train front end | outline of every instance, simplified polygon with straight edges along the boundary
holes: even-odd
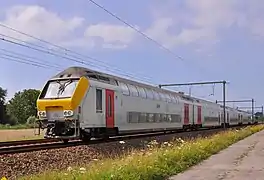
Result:
[[[37,101],[38,116],[39,128],[46,130],[44,138],[55,138],[67,141],[70,139],[79,138],[80,136],[80,125],[81,105],[87,91],[89,87],[89,80],[85,77],[70,77],[70,78],[66,76],[66,78],[61,77],[59,78],[54,78],[48,81],[45,85]]]

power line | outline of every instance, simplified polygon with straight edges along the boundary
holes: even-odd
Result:
[[[31,60],[26,58],[21,57],[7,54],[3,53],[0,53],[0,55],[4,56],[4,58],[8,57],[9,58],[14,58],[26,61],[33,63],[37,63],[36,62],[36,61]],[[63,70],[61,68],[47,64],[39,62],[37,62],[39,64],[40,65],[47,68],[48,67],[54,68],[58,70]]]
[[[34,62],[26,61],[20,58],[16,58],[4,57],[0,56],[0,59],[5,60],[7,60],[20,63],[29,65],[41,68],[47,69],[47,67],[42,65],[37,62]],[[50,67],[53,68],[55,67]]]
[[[89,1],[107,13],[113,17],[126,25],[141,35],[147,39],[160,47],[166,51],[170,54],[176,59],[179,59],[184,62],[184,60],[187,61],[184,58],[176,54],[168,48],[167,48],[157,41],[147,35],[130,24],[126,21],[116,15],[110,11],[108,10],[103,6],[99,4],[93,0],[87,0]],[[197,68],[203,73],[208,70],[196,64],[195,67],[196,70]]]
[[[27,59],[34,59],[39,61],[42,62],[50,64],[50,62],[42,59],[40,59],[36,57],[26,55],[12,51],[6,49],[0,48],[0,50],[4,51],[2,52],[7,52],[11,54],[17,55],[23,57]],[[52,63],[54,64],[56,68],[60,68],[62,65],[56,63]]]
[[[86,55],[81,54],[77,52],[71,50],[55,44],[42,39],[38,38],[34,36],[23,32],[11,27],[6,25],[2,23],[0,23],[0,26],[8,29],[15,32],[26,36],[34,39],[47,44],[51,45],[60,49],[66,51],[65,55],[69,55],[66,53],[69,52],[82,57],[90,59],[94,61],[99,62],[103,64],[108,64],[104,62],[99,60]],[[35,45],[37,44],[30,43],[20,40],[21,41],[24,43],[25,43],[37,46],[44,48],[43,46]],[[115,69],[120,72],[124,72],[123,70],[113,67],[111,67],[111,69]],[[154,82],[150,82],[149,79],[153,79],[148,77],[143,77],[143,79],[148,79],[147,81],[152,84]],[[14,38],[6,35],[0,34],[0,35],[14,39],[18,40],[16,39],[18,38]],[[135,75],[128,73],[129,77],[135,78]],[[75,57],[77,56],[72,56],[72,57],[80,59],[81,58]],[[103,66],[107,67],[106,65]],[[53,49],[48,49],[51,50]],[[140,80],[142,81],[141,78]],[[86,59],[85,61],[87,61]],[[110,65],[109,63],[108,65]],[[136,79],[138,79],[137,77]]]
[[[183,61],[184,59],[181,57],[177,55],[169,49],[164,46],[157,41],[148,36],[144,33],[133,26],[116,15],[111,12],[101,5],[92,0],[88,0],[92,3],[106,12],[115,18],[128,26],[146,38],[162,48],[174,56]]]
[[[24,44],[10,40],[8,40],[4,38],[0,38],[0,40],[13,44],[27,48],[34,50],[51,55],[64,59],[75,62],[86,65],[91,66],[98,68],[98,67],[101,68],[101,66],[92,64],[89,64],[83,61],[77,60],[76,59],[61,55],[45,50],[29,46],[29,45]],[[128,74],[123,73],[124,76],[129,77],[133,79],[137,79],[142,82],[143,82],[141,78],[138,78],[134,76],[126,75]],[[111,69],[113,68],[109,69],[107,66],[106,69],[107,70],[110,72],[114,72],[114,73],[116,72]],[[153,82],[148,81],[148,83],[152,84]]]

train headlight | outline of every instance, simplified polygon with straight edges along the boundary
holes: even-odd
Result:
[[[73,116],[73,111],[71,110],[64,110],[64,116],[67,117]]]
[[[39,111],[38,114],[38,116],[42,118],[46,117],[46,112],[44,111]]]

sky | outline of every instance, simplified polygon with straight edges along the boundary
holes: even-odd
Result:
[[[136,31],[114,18],[88,0],[65,1],[61,0],[26,0],[22,1],[14,0],[0,1],[0,24],[4,25],[70,50],[66,51],[13,31],[0,25],[0,77],[0,87],[8,90],[8,99],[12,98],[15,92],[30,88],[41,89],[49,78],[65,68],[72,66],[83,66],[117,75],[132,74],[135,80],[143,80],[153,84],[198,82],[203,81],[214,81],[225,80],[229,82],[227,86],[227,100],[255,99],[257,107],[264,104],[263,88],[264,82],[262,74],[264,63],[263,59],[264,31],[264,1],[260,0],[176,0],[146,0],[142,1],[100,0],[95,1],[155,41],[149,40]],[[172,90],[183,91],[188,95],[189,91],[194,96],[211,100],[222,100],[222,87],[220,83],[215,85],[173,87]],[[32,57],[34,61],[47,64],[52,67],[41,68],[28,64],[22,64],[24,55]],[[31,42],[32,47],[44,47],[46,51],[40,51],[20,45]],[[231,103],[230,106],[250,106],[250,103]],[[14,62],[15,53],[21,53],[15,59],[21,62]],[[81,61],[86,63],[79,63],[75,60]],[[168,51],[161,47],[165,47]]]

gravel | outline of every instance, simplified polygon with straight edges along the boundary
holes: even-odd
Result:
[[[71,166],[80,166],[84,164],[87,164],[93,161],[101,159],[105,157],[111,157],[122,154],[126,152],[131,149],[139,149],[146,148],[148,143],[154,139],[159,143],[172,140],[173,138],[180,137],[186,139],[192,137],[198,136],[199,134],[206,135],[212,134],[211,130],[210,132],[190,132],[178,134],[164,135],[155,137],[140,139],[135,139],[124,142],[120,141],[118,142],[114,142],[91,145],[87,145],[57,149],[44,150],[24,153],[4,155],[0,155],[0,177],[5,176],[9,179],[15,179],[21,176],[40,173],[41,172],[52,169],[53,170],[64,170]]]

